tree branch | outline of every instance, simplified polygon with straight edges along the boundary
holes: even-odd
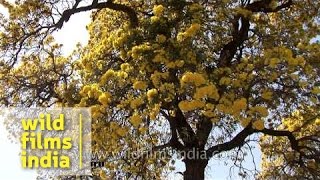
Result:
[[[271,4],[272,0],[263,0],[261,1],[257,1],[250,4],[245,7],[245,9],[246,9],[253,12],[262,12],[267,13],[272,12],[276,12],[283,9],[290,7],[293,3],[293,1],[291,0],[289,0],[285,3],[281,4],[281,5],[274,8],[270,7],[270,2]]]
[[[252,128],[250,123],[246,128],[245,128],[239,133],[231,140],[227,142],[210,147],[207,151],[208,157],[212,157],[213,155],[239,147],[243,146],[245,139],[249,136],[254,133],[261,133],[272,136],[279,137],[287,137],[290,143],[292,149],[298,152],[304,157],[308,158],[312,158],[315,156],[311,155],[308,155],[301,151],[303,149],[299,144],[300,139],[298,139],[293,135],[293,132],[282,130],[265,129],[261,130],[257,130]],[[302,138],[301,138],[302,141],[304,139]]]
[[[242,16],[241,16],[234,18],[234,21],[238,21],[239,18],[241,21],[241,26],[240,30],[236,30],[238,29],[239,22],[233,23],[234,26],[233,31],[234,29],[233,36],[233,40],[225,45],[223,47],[221,51],[220,56],[218,60],[218,66],[221,67],[226,67],[230,65],[231,61],[236,53],[239,46],[241,46],[248,36],[248,32],[249,30],[250,24],[248,19]]]
[[[236,15],[234,19],[232,21],[233,26],[232,29],[232,34],[233,40],[223,46],[218,61],[218,67],[225,67],[229,66],[236,53],[238,49],[244,42],[248,37],[248,33],[250,25],[250,22],[248,18],[243,16],[244,15]],[[285,3],[281,4],[281,5],[274,8],[270,7],[271,0],[260,0],[262,1],[257,1],[250,4],[249,4],[243,8],[253,12],[263,12],[267,13],[272,12],[276,12],[282,9],[290,7],[293,3],[292,0],[289,0]],[[239,31],[239,24],[241,24],[241,27]],[[240,19],[241,23],[238,22]]]
[[[72,9],[65,10],[62,15],[62,16],[58,22],[56,23],[56,27],[60,29],[63,25],[63,23],[68,21],[71,16],[72,15],[81,12],[83,12],[96,9],[102,9],[106,8],[118,11],[121,11],[127,14],[130,20],[130,24],[132,28],[134,28],[138,26],[138,20],[137,13],[130,7],[122,4],[118,4],[114,3],[111,1],[106,1],[108,2],[94,3],[90,5],[81,7],[77,7],[78,5],[78,3],[75,4]]]
[[[239,133],[231,140],[227,142],[210,147],[207,151],[207,154],[210,159],[213,155],[218,154],[222,152],[227,151],[233,149],[237,147],[239,147],[243,146],[246,138],[255,132],[253,128],[252,130],[251,124],[250,124]]]
[[[267,135],[274,136],[284,136],[288,138],[290,142],[291,146],[292,149],[298,151],[300,150],[300,148],[298,144],[298,140],[295,137],[292,132],[288,131],[280,130],[264,129],[262,130],[255,130],[256,132],[260,132]]]

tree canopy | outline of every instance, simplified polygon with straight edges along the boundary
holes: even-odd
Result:
[[[45,106],[91,107],[93,119],[92,129],[93,151],[104,153],[105,169],[94,171],[95,176],[104,179],[120,177],[150,179],[165,178],[165,173],[174,170],[175,155],[196,151],[205,153],[206,157],[195,157],[181,156],[187,170],[181,173],[185,179],[204,179],[209,159],[219,159],[223,153],[239,168],[239,176],[246,178],[251,173],[242,165],[244,157],[251,151],[249,142],[259,142],[262,154],[262,167],[260,172],[253,172],[253,177],[261,179],[320,179],[320,118],[319,114],[320,94],[320,43],[316,40],[320,30],[320,1],[288,0],[193,0],[139,0],[125,1],[115,0],[71,1],[49,0],[18,0],[13,3],[1,0],[1,5],[8,9],[9,16],[1,15],[0,32],[0,105],[20,107]],[[91,38],[85,47],[79,45],[72,55],[64,56],[61,52],[61,45],[55,43],[52,33],[62,28],[74,14],[92,10],[91,17],[92,21],[87,27]],[[136,158],[131,158],[127,154],[136,151],[145,152]],[[150,156],[158,152],[164,152],[164,156]]]

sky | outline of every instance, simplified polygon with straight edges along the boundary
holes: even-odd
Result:
[[[36,180],[36,172],[31,170],[24,170],[19,166],[20,162],[19,156],[20,146],[19,144],[15,144],[9,141],[7,137],[7,133],[3,124],[3,120],[0,116],[0,173],[0,180]],[[77,43],[79,42],[84,45],[88,42],[88,34],[85,27],[90,21],[89,12],[73,15],[67,23],[65,23],[62,29],[54,33],[54,36],[57,42],[63,44],[63,53],[66,55],[70,54],[74,49]],[[210,179],[223,180],[229,178],[229,167],[224,165],[224,162],[220,161],[210,161],[209,166],[208,164],[206,175],[206,179]],[[176,166],[176,172],[182,172],[185,170],[184,165],[181,161],[177,161]],[[181,179],[182,177],[177,173],[171,173],[168,179]],[[254,155],[259,158],[260,154],[258,151],[258,146],[254,151]],[[252,160],[249,158],[245,164],[250,165]],[[0,13],[5,11],[0,5]],[[255,162],[257,163],[259,169],[259,161]]]

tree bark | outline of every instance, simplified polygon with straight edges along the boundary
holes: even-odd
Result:
[[[185,161],[186,170],[183,175],[184,175],[184,180],[204,180],[205,174],[205,169],[208,163],[208,160],[194,159],[192,160],[185,160],[184,163]]]

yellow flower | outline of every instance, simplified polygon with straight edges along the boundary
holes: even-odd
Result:
[[[140,127],[139,130],[139,132],[143,133],[147,132],[148,128],[144,127]]]
[[[280,62],[281,61],[277,58],[271,58],[269,64],[269,66],[273,68],[277,66]]]
[[[198,11],[202,9],[202,5],[201,5],[198,3],[194,3],[189,7],[190,11],[191,11],[193,12]]]
[[[200,29],[201,28],[200,24],[196,23],[192,23],[190,27],[184,32],[179,32],[177,36],[177,41],[180,42],[181,42],[187,38],[191,38],[195,36]]]
[[[296,58],[290,57],[288,57],[287,62],[288,60],[288,65],[291,66],[296,66],[300,63],[299,62]]]
[[[206,97],[212,98],[216,100],[220,99],[219,98],[219,96],[217,88],[213,85],[210,85],[202,87],[196,89],[196,93],[194,94],[194,98],[200,100],[198,99],[204,98],[208,98]]]
[[[159,17],[155,16],[152,16],[151,18],[151,22],[154,23],[158,21],[159,21]]]
[[[115,74],[114,70],[110,69],[109,70],[105,72],[103,76],[102,76],[100,80],[100,84],[105,84],[109,79],[115,75]]]
[[[156,39],[158,43],[164,43],[166,40],[166,36],[161,34],[162,35],[157,35]]]
[[[142,90],[147,88],[147,84],[145,82],[141,81],[137,81],[133,84],[133,88],[138,90],[141,89]]]
[[[126,128],[118,128],[116,131],[116,132],[119,136],[124,137],[127,133],[128,132]]]
[[[219,82],[220,85],[227,85],[231,84],[231,78],[227,77],[222,77]]]
[[[175,62],[170,62],[166,64],[167,68],[172,69],[173,67],[174,69],[176,65]]]
[[[101,177],[103,179],[108,179],[108,178],[105,171],[104,170],[100,170],[99,173],[99,177]]]
[[[266,107],[261,106],[257,106],[253,108],[256,112],[260,113],[261,116],[264,117],[268,115],[268,111]]]
[[[79,104],[78,103],[79,107],[86,107],[87,105],[86,100],[87,102],[88,98],[81,98],[81,100]]]
[[[161,16],[162,15],[164,11],[164,7],[161,5],[157,5],[153,7],[153,12],[155,15],[156,16]]]
[[[157,71],[155,71],[151,76],[151,80],[154,86],[157,87],[159,86],[161,81],[159,80],[164,79],[165,79],[169,77],[169,73],[168,72],[162,73],[161,73]]]
[[[147,91],[147,97],[150,102],[158,93],[157,89],[151,89]]]
[[[130,65],[127,63],[123,63],[123,65],[122,63],[120,67],[121,69],[121,70],[126,72],[130,71]]]
[[[211,110],[213,110],[215,106],[214,104],[208,103],[206,105],[206,109]]]
[[[95,120],[96,119],[102,116],[103,115],[100,111],[100,106],[96,105],[92,106],[91,105],[91,110],[92,116]]]
[[[233,105],[233,109],[235,109],[237,111],[245,110],[247,107],[247,100],[244,98],[240,98],[242,99],[236,99],[238,100],[234,101]]]
[[[196,23],[192,23],[190,27],[185,31],[187,32],[185,32],[187,37],[192,37],[199,31],[201,27],[200,24]]]
[[[205,103],[201,101],[197,100],[194,100],[190,101],[183,101],[179,102],[178,107],[179,105],[179,108],[183,111],[191,111],[196,109],[203,108],[205,105]]]
[[[188,72],[184,74],[181,79],[181,84],[184,85],[187,83],[193,83],[197,86],[199,86],[206,83],[206,81],[202,74],[196,73]]]
[[[183,60],[179,60],[175,62],[175,64],[177,67],[181,67],[184,66],[185,62]]]
[[[155,55],[152,61],[158,63],[164,63],[168,61],[164,55],[159,53],[160,54]]]
[[[252,125],[254,129],[261,130],[263,130],[265,128],[264,125],[264,121],[262,120],[258,120],[254,121]]]
[[[312,91],[310,91],[314,94],[320,94],[320,87],[313,87]]]
[[[160,104],[156,104],[151,110],[149,116],[151,120],[155,120],[158,115],[160,111]]]
[[[119,127],[119,125],[115,122],[110,122],[110,128],[114,130],[118,129]]]
[[[137,108],[141,105],[143,104],[143,100],[141,98],[137,98],[137,99],[132,100],[130,104],[130,106],[132,109],[136,109]]]
[[[90,89],[87,94],[89,98],[98,98],[102,93],[100,89],[99,91],[99,85],[97,84],[92,84],[90,88]]]
[[[135,127],[137,127],[141,124],[142,120],[142,119],[139,115],[135,113],[135,114],[132,115],[130,119],[130,123]]]
[[[177,36],[177,40],[178,42],[182,42],[185,38],[184,39],[185,33],[183,32],[179,32]]]
[[[89,85],[85,85],[80,92],[81,97],[82,96],[86,96],[89,91],[91,90],[91,86]]]
[[[240,121],[241,126],[246,127],[248,126],[251,121],[251,119],[249,118],[245,118]]]
[[[275,0],[272,0],[269,5],[270,8],[273,9],[277,8],[278,4],[279,3]]]
[[[99,96],[98,101],[105,106],[109,105],[107,104],[110,103],[111,99],[110,100],[111,96],[110,93],[106,92],[104,93],[103,93]]]
[[[261,96],[262,98],[267,100],[271,100],[272,98],[273,93],[269,91],[264,91],[266,92],[263,92]]]
[[[241,72],[243,73],[239,74],[239,79],[243,81],[246,80],[248,74],[245,72]]]

